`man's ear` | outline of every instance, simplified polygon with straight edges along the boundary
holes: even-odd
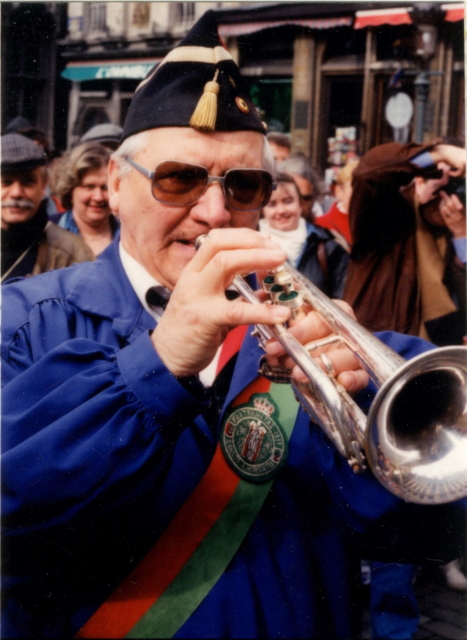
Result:
[[[118,216],[119,212],[119,199],[120,191],[119,193],[120,184],[121,180],[119,174],[119,166],[112,157],[110,158],[108,168],[109,179],[108,182],[109,206],[114,215]]]

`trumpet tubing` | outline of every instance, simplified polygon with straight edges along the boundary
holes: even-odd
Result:
[[[359,324],[289,264],[270,272],[262,285],[274,304],[284,304],[291,309],[292,316],[301,314],[304,305],[320,313],[335,334],[331,337],[303,347],[290,333],[285,325],[257,326],[256,333],[262,345],[274,336],[309,379],[306,384],[293,381],[289,373],[270,369],[264,361],[259,373],[275,380],[291,382],[297,398],[310,416],[323,430],[355,472],[362,472],[368,464],[376,477],[388,490],[407,501],[423,504],[441,504],[467,496],[467,347],[443,347],[425,353],[406,361]],[[308,351],[337,342],[349,347],[379,389],[371,406],[368,418],[337,381],[318,366]],[[255,293],[241,276],[236,276],[233,283],[241,295],[252,304],[261,304]]]

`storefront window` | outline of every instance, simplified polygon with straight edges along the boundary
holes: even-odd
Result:
[[[247,81],[252,99],[262,118],[268,126],[268,131],[290,132],[292,89],[292,78],[263,77],[265,78],[249,78]]]

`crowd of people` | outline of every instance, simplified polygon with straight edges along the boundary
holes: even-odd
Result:
[[[373,638],[411,637],[417,630],[418,611],[412,588],[418,565],[436,560],[452,588],[467,590],[459,559],[463,545],[464,502],[430,506],[408,504],[383,489],[368,470],[357,476],[282,386],[258,377],[259,344],[245,331],[246,325],[287,323],[291,311],[279,305],[247,305],[229,292],[234,275],[276,269],[287,260],[328,296],[350,304],[359,322],[408,359],[435,346],[466,344],[466,297],[465,148],[451,141],[422,144],[384,143],[337,170],[330,191],[325,194],[319,173],[303,154],[294,153],[289,135],[268,132],[249,97],[236,64],[221,46],[212,12],[207,12],[179,45],[137,89],[123,128],[107,123],[86,131],[78,145],[53,161],[44,135],[21,117],[12,121],[1,139],[2,207],[3,358],[2,511],[4,522],[3,637],[216,637],[354,638],[359,634],[362,559],[373,569],[371,605]],[[331,345],[316,360],[366,410],[375,393],[367,374],[347,347]],[[289,329],[302,344],[329,335],[327,324],[312,311]],[[269,365],[285,367],[299,382],[304,376],[274,339],[265,346]],[[197,250],[197,237],[206,234],[206,239]]]

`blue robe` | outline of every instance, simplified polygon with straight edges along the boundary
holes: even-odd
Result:
[[[95,261],[6,285],[3,289],[3,366],[2,507],[4,534],[4,599],[2,638],[71,637],[139,562],[199,482],[211,460],[220,428],[202,394],[192,393],[166,369],[149,340],[154,321],[141,306],[125,274],[115,242]],[[385,491],[368,471],[357,477],[304,412],[300,410],[289,445],[288,459],[254,523],[225,573],[175,637],[185,638],[344,638],[359,635],[359,557],[412,562],[424,557],[450,559],[458,554],[459,537],[454,531],[460,504],[427,507],[407,504]],[[237,360],[224,408],[255,378],[261,350],[248,333]],[[381,338],[408,358],[430,347],[416,338],[387,333]],[[449,527],[452,548],[440,556],[440,543]],[[371,388],[358,397],[363,407],[372,399]]]

